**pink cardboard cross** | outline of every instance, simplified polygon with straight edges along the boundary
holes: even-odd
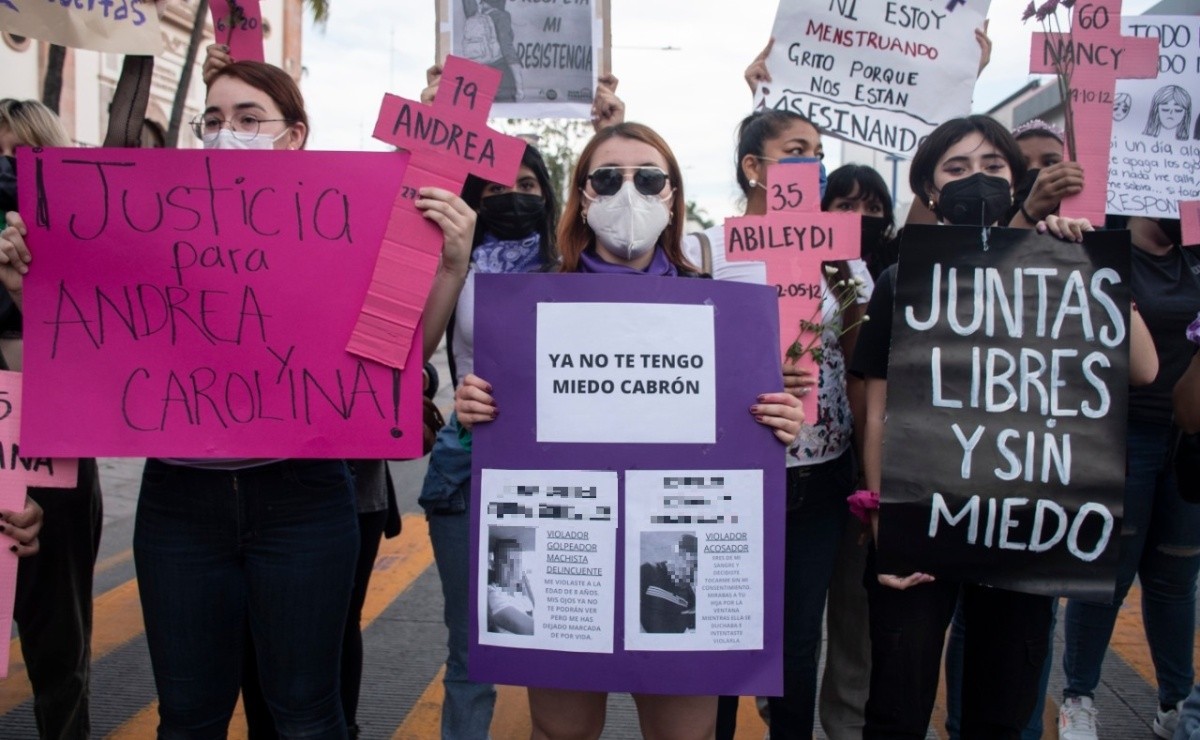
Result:
[[[1080,164],[1084,171],[1085,186],[1081,194],[1063,199],[1060,213],[1065,216],[1086,218],[1095,226],[1103,224],[1105,216],[1114,91],[1117,79],[1157,77],[1158,70],[1158,40],[1153,38],[1122,37],[1120,17],[1121,0],[1097,0],[1093,2],[1076,4],[1072,14],[1072,28],[1068,34],[1033,33],[1030,72],[1055,74],[1054,61],[1060,58],[1074,61],[1068,85],[1072,103],[1077,152],[1067,152],[1067,156]]]
[[[1182,200],[1178,203],[1182,235],[1182,244],[1190,246],[1200,245],[1200,200]]]
[[[264,61],[263,34],[260,0],[209,0],[216,42],[229,46],[232,59],[239,61]]]
[[[798,341],[804,346],[814,339],[812,332],[801,328],[802,322],[823,323],[821,304],[826,288],[822,263],[857,258],[861,254],[859,214],[826,213],[821,211],[817,163],[801,163],[771,167],[771,182],[767,187],[768,215],[726,219],[725,224],[726,260],[731,261],[761,261],[766,263],[768,282],[777,288],[779,299],[781,356],[786,359],[790,347]],[[810,393],[803,397],[805,416],[810,424],[818,423],[817,393]],[[815,373],[820,370],[811,353],[805,353],[796,364]],[[816,337],[814,347],[820,347],[821,339]]]
[[[442,243],[442,229],[422,216],[413,204],[419,187],[436,186],[459,194],[469,173],[493,182],[514,183],[527,144],[521,139],[500,134],[487,127],[487,118],[502,74],[493,68],[452,56],[447,58],[437,95],[431,107],[389,94],[384,97],[374,133],[375,138],[412,152],[400,192],[395,201],[372,279],[358,320],[346,349],[350,352],[402,370],[438,264]],[[411,277],[403,284],[395,276],[406,273]]]
[[[77,459],[23,458],[19,456],[19,436],[21,409],[21,373],[0,371],[0,509],[19,511],[23,509],[28,486],[60,488],[75,487],[77,480]],[[4,550],[0,551],[0,634],[8,636],[11,632],[18,562],[18,556],[9,550],[9,540],[2,538]],[[0,643],[0,678],[7,677],[9,660],[9,639],[2,639]]]

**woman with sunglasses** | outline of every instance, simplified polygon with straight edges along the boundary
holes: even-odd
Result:
[[[889,574],[877,572],[872,549],[864,582],[869,594],[872,669],[863,738],[925,738],[935,698],[946,629],[960,597],[966,628],[963,678],[962,737],[1015,740],[1025,728],[1036,701],[1039,678],[1048,648],[1052,597],[935,578],[927,573]],[[1011,207],[1013,183],[1020,181],[1026,166],[1020,149],[1007,129],[990,117],[979,115],[950,120],[935,129],[916,152],[910,172],[911,188],[944,223],[990,226],[1000,222]],[[854,503],[877,528],[893,305],[896,265],[882,274],[867,310],[873,319],[863,326],[851,370],[866,381],[866,408],[863,439],[864,490],[854,494]],[[1135,311],[1130,320],[1132,382],[1154,377],[1157,367],[1145,326]],[[1086,220],[1050,216],[1036,227],[1065,240],[1078,241],[1092,228]]]
[[[666,143],[651,128],[635,123],[623,123],[603,129],[586,145],[572,178],[572,187],[558,234],[562,271],[607,274],[638,274],[687,277],[698,275],[683,255],[681,245],[685,210],[679,166]],[[534,738],[595,738],[603,731],[606,703],[606,693],[530,687],[529,696]],[[715,729],[716,697],[636,694],[642,734],[648,738],[710,739]],[[796,438],[803,414],[797,399],[786,392],[763,393],[750,411],[786,445]],[[456,393],[455,409],[460,424],[467,428],[495,419],[498,409],[490,384],[473,374],[466,377]]]
[[[261,686],[280,737],[345,740],[348,735],[339,692],[340,654],[360,541],[353,488],[345,460],[151,459],[145,465],[136,518],[134,555],[147,639],[159,700],[159,737],[224,737],[238,697],[247,624],[253,637]],[[257,62],[234,62],[210,76],[205,111],[194,127],[207,148],[284,150],[304,148],[309,124],[300,90],[291,76],[274,66]],[[421,188],[415,205],[444,231],[444,248],[426,313],[434,316],[455,297],[464,276],[475,214],[456,196],[444,190]],[[22,224],[0,237],[0,277],[17,300],[30,259]]]

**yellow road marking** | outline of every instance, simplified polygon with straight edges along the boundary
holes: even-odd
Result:
[[[94,601],[93,612],[92,661],[96,662],[134,638],[143,631],[142,618],[138,599],[136,579],[131,579],[97,597]],[[0,683],[0,714],[6,713],[33,697],[18,639],[13,639],[10,644],[10,656],[9,677]]]

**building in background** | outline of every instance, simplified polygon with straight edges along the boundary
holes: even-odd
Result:
[[[122,55],[69,48],[66,58],[59,111],[69,135],[80,146],[100,146],[108,124],[108,111],[122,66]],[[142,141],[149,146],[162,146],[200,0],[169,0],[161,21],[163,46],[155,61],[154,75]],[[0,96],[40,100],[49,44],[39,40],[16,36],[0,29]],[[302,0],[262,0],[265,58],[299,80],[301,71]],[[205,91],[201,76],[205,46],[213,42],[212,22],[207,18],[205,32],[192,74],[179,142],[179,147],[199,147],[200,143],[186,128],[186,124],[201,112]]]
[[[982,112],[995,118],[1010,129],[1036,118],[1063,127],[1064,119],[1060,94],[1052,75],[1031,75],[1029,82],[1005,99],[988,110]],[[893,194],[898,225],[902,225],[912,203],[912,194],[908,184],[909,160],[896,157],[852,142],[843,142],[842,163],[864,164],[872,167],[883,176]],[[1141,15],[1198,15],[1196,0],[1162,0]]]

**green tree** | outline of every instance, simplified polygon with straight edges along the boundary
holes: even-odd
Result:
[[[562,205],[570,188],[570,179],[578,159],[578,153],[594,133],[589,121],[578,119],[507,119],[497,127],[509,135],[520,136],[529,140],[537,147],[546,162],[558,202]]]
[[[702,229],[708,229],[715,225],[715,221],[709,217],[705,209],[701,207],[693,200],[687,200],[685,205],[686,209],[686,218],[689,224],[694,223],[699,224]]]

